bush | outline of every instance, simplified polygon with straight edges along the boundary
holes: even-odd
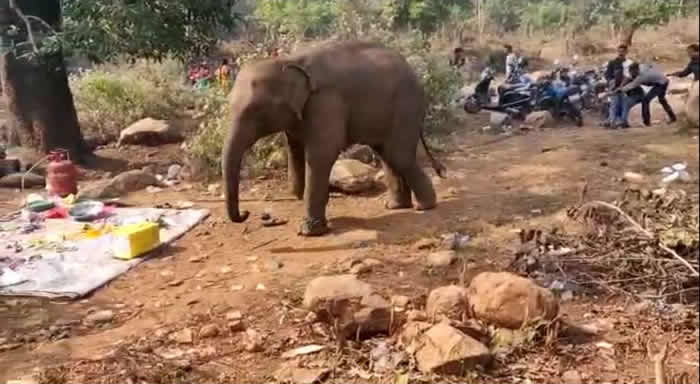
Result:
[[[80,122],[85,133],[94,133],[106,135],[118,135],[120,131],[129,125],[143,118],[168,119],[176,117],[187,109],[193,106],[197,96],[194,90],[184,84],[185,70],[183,65],[173,60],[166,60],[161,63],[142,61],[129,65],[106,65],[71,76],[70,81]]]

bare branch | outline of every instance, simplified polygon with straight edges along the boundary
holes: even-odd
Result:
[[[31,24],[27,16],[25,16],[21,9],[16,5],[16,0],[9,0],[9,8],[14,11],[17,16],[23,21],[27,30],[28,39],[34,53],[38,54],[39,51],[32,31]]]
[[[615,211],[632,225],[634,229],[641,233],[646,237],[652,240],[656,239],[653,234],[645,229],[627,214],[618,207],[609,203],[601,201],[595,201],[588,203],[584,206],[598,206],[607,208]],[[699,277],[700,273],[685,259],[673,250],[659,242],[659,248],[666,252],[676,259],[691,271],[695,277]]]

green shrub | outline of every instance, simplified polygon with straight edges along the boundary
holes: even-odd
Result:
[[[100,66],[95,69],[71,76],[70,80],[80,123],[86,133],[95,133],[111,135],[118,135],[121,130],[142,118],[168,119],[175,118],[194,105],[197,95],[194,90],[184,84],[185,72],[184,66],[173,60],[166,60],[160,63],[143,61],[128,65],[124,64],[120,65],[115,64]]]

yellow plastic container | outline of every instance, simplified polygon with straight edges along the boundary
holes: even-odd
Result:
[[[116,258],[124,260],[130,260],[140,256],[156,248],[160,243],[160,229],[158,224],[147,222],[128,225],[116,228],[112,233],[113,238],[112,243],[112,250]]]

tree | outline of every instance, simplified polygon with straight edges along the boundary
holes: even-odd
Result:
[[[62,49],[60,43],[55,37],[61,26],[61,7],[60,0],[0,0],[0,36],[2,44],[2,53],[0,57],[0,76],[9,114],[8,125],[10,132],[10,144],[36,148],[44,152],[59,148],[67,149],[74,160],[80,161],[86,149],[79,125],[72,95],[69,87]]]
[[[208,53],[211,48],[215,46],[219,32],[231,30],[236,22],[242,17],[234,12],[235,0],[64,0],[64,39],[68,44],[68,48],[86,55],[93,61],[108,61],[121,55],[133,58],[145,58],[158,60],[170,55],[185,60]]]
[[[680,2],[677,0],[622,0],[620,4],[615,23],[619,34],[620,42],[628,46],[632,45],[634,35],[638,29],[644,26],[657,24],[668,21],[680,8]]]

